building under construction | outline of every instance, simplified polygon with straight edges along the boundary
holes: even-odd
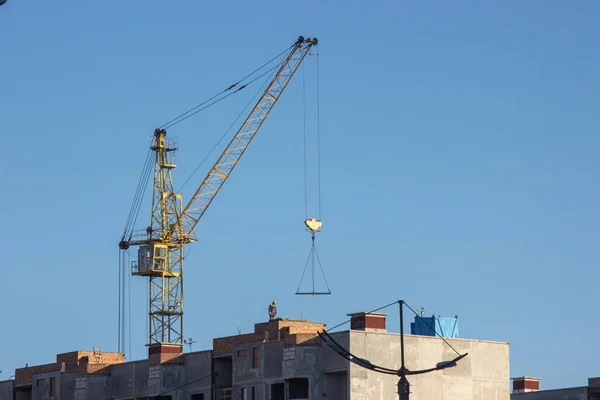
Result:
[[[150,353],[148,359],[126,362],[123,354],[94,351],[77,351],[57,355],[54,363],[17,369],[14,380],[0,382],[0,400],[107,400],[111,399],[214,400],[237,399],[258,400],[310,399],[345,400],[380,400],[397,399],[397,376],[378,374],[346,360],[325,344],[317,333],[325,329],[325,324],[302,320],[278,318],[254,325],[254,333],[215,338],[212,350],[182,353],[181,346],[164,346],[160,353]],[[405,335],[406,366],[412,370],[425,369],[454,357],[452,348],[469,355],[452,368],[411,377],[411,400],[509,400],[509,343],[462,339],[455,336],[443,338],[425,333],[419,335]],[[398,333],[387,333],[385,313],[351,313],[350,329],[329,334],[335,341],[365,362],[398,369],[400,365],[400,342]]]
[[[248,400],[321,399],[408,399],[409,395],[418,400],[507,400],[509,396],[509,344],[458,338],[457,320],[426,319],[418,316],[412,327],[412,335],[394,334],[386,332],[386,314],[372,312],[351,314],[350,330],[333,333],[326,331],[324,324],[301,320],[274,318],[267,322],[255,324],[254,333],[213,339],[213,350],[183,353],[183,319],[184,313],[183,280],[184,249],[199,239],[195,228],[240,161],[295,74],[308,55],[315,55],[317,70],[317,143],[319,143],[318,114],[318,39],[300,36],[296,41],[265,64],[202,103],[157,128],[154,132],[126,223],[119,243],[119,339],[116,352],[76,351],[57,355],[54,363],[17,369],[12,380],[0,382],[0,400],[109,399],[215,400],[238,399]],[[265,81],[256,93],[257,100],[226,147],[193,194],[185,203],[181,188],[176,189],[173,178],[178,140],[166,134],[168,129],[214,104],[237,93],[263,77]],[[148,279],[148,357],[144,360],[126,362],[121,346],[124,341],[125,321],[126,277],[128,273]],[[307,204],[306,130],[305,133],[305,228],[311,235],[312,246],[307,266],[311,265],[311,287],[309,291],[298,288],[296,295],[331,295],[323,272],[326,290],[315,287],[315,272],[320,263],[315,246],[315,234],[321,230],[320,203],[320,160],[317,156],[318,208],[310,219]],[[135,227],[149,181],[152,188],[150,220],[144,220],[142,228]],[[129,263],[129,251],[136,247],[137,259]]]

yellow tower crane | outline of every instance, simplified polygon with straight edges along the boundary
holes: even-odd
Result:
[[[155,130],[151,149],[154,153],[154,175],[151,222],[141,239],[123,238],[119,244],[120,249],[127,249],[131,246],[138,246],[138,259],[132,263],[132,275],[149,277],[149,354],[158,354],[164,351],[164,346],[177,346],[182,347],[184,298],[183,293],[183,277],[184,247],[188,244],[198,240],[194,228],[238,163],[311,48],[317,44],[318,39],[299,37],[288,53],[265,90],[235,135],[187,204],[184,209],[181,194],[175,192],[171,172],[175,168],[174,153],[177,148],[176,139],[167,139],[165,129]]]

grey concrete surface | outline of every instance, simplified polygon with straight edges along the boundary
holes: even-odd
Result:
[[[9,380],[5,381],[0,381],[0,400],[13,400],[14,382],[13,380]]]
[[[15,400],[31,400],[31,392],[30,388],[15,388]]]
[[[576,387],[574,388],[570,388],[554,390],[545,390],[536,392],[516,393],[511,394],[510,399],[513,400],[588,400],[588,387]]]
[[[199,352],[185,354],[184,374],[181,384],[186,383],[190,383],[184,387],[185,394],[183,398],[189,399],[191,395],[198,394],[204,394],[205,400],[211,399],[212,379],[211,375],[213,370],[212,351],[203,351]]]
[[[412,397],[421,400],[506,400],[510,399],[509,384],[509,347],[508,343],[458,339],[446,339],[460,353],[469,352],[468,356],[459,362],[456,367],[421,375],[409,377]],[[396,370],[400,365],[400,342],[397,334],[350,331],[350,351],[358,357],[367,359],[375,364]],[[439,362],[453,359],[457,354],[440,339],[435,337],[405,335],[405,365],[410,370],[419,370],[433,367]],[[351,398],[361,400],[394,399],[397,391],[398,377],[376,373],[351,363],[350,368],[350,386]]]
[[[115,365],[111,367],[112,390],[113,391],[112,396],[115,400],[122,399],[126,399],[138,397],[145,397],[147,393],[149,360],[142,360],[141,361],[131,362]]]

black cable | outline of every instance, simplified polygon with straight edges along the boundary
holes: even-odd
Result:
[[[136,191],[130,212],[130,216],[126,225],[125,231],[123,237],[124,240],[128,232],[131,237],[131,234],[139,213],[143,199],[143,195],[147,187],[148,182],[150,174],[152,167],[152,162],[153,158],[150,156],[152,151],[153,150],[149,149],[149,153],[144,165]]]
[[[241,86],[236,90],[227,94],[227,95],[216,100],[186,116],[166,126],[165,129],[167,129],[180,123],[191,117],[208,108],[214,105],[236,93],[237,93],[265,75],[280,67],[281,65],[280,63],[274,67],[242,86]]]
[[[179,386],[165,391],[160,393],[155,396],[151,396],[152,398],[161,396],[163,395],[182,388],[191,384],[195,383],[213,376],[215,374],[213,373],[210,374],[202,377],[185,383]]]
[[[457,355],[461,355],[453,346],[449,344],[449,343],[445,338],[438,334],[436,330],[430,326],[424,318],[423,318],[405,302],[403,303],[419,318],[438,336],[454,351],[455,351]]]
[[[237,122],[250,106],[254,101],[258,95],[272,78],[273,77],[269,77],[257,91],[241,112],[240,112],[236,118],[222,135],[216,143],[207,154],[196,168],[192,173],[180,187],[177,192],[181,194],[181,191],[185,186],[197,172],[220,144],[230,131]]]
[[[290,46],[280,53],[256,69],[222,91],[214,95],[208,99],[197,105],[160,126],[159,129],[166,129],[188,118],[189,116],[184,118],[177,122],[173,123],[175,121],[195,110],[226,92],[234,88],[243,81],[254,74],[291,49],[295,44]],[[199,112],[206,108],[199,110],[191,115],[195,115],[198,111]],[[227,97],[226,95],[223,99]]]
[[[314,244],[312,248],[311,246],[311,252],[310,250],[309,255],[306,263],[303,272],[298,288],[296,293],[298,293],[300,292],[300,288],[302,284],[305,274],[307,268],[314,250]],[[313,291],[314,293],[314,288]],[[314,281],[313,282],[314,284]]]
[[[341,356],[350,362],[362,367],[376,372],[393,375],[401,376],[401,371],[379,366],[371,363],[369,360],[354,356],[340,345],[328,334],[329,341],[324,337],[325,331],[322,335],[320,332],[319,336],[328,346]],[[421,370],[410,370],[406,369],[403,371],[403,375],[417,375],[445,369],[454,365],[469,354],[465,353],[447,362],[446,365],[437,365],[433,367]],[[333,342],[336,346],[332,345]]]
[[[290,46],[242,78],[232,85],[201,103],[172,119],[159,127],[163,129],[169,128],[181,122],[207,108],[223,100],[233,94],[238,92],[281,65],[281,62],[275,67],[259,76],[231,93],[214,101],[201,109],[197,109],[228,91],[236,87],[242,82],[262,69],[287,52],[297,44],[295,43]],[[122,239],[125,240],[129,232],[129,239],[131,239],[132,229],[136,222],[141,206],[143,194],[146,189],[150,174],[149,175],[150,168],[151,150],[149,150],[142,171],[130,210],[124,228]],[[195,110],[191,115],[190,113]]]
[[[307,156],[307,144],[306,121],[306,103],[305,66],[304,60],[302,61],[303,83],[303,133],[304,147],[303,151],[304,159],[304,173],[305,211],[305,219],[308,219],[308,205],[307,172],[308,167]]]
[[[138,199],[138,203],[136,207],[135,215],[132,223],[131,226],[130,239],[133,232],[133,227],[134,227],[138,217],[141,208],[143,197],[143,195],[147,189],[152,169],[152,162],[148,163],[148,167],[145,173],[146,174],[144,183]]]
[[[317,72],[317,152],[318,174],[318,194],[319,220],[322,220],[321,211],[321,163],[320,140],[320,91],[319,68],[319,55],[317,52],[316,56]]]
[[[122,255],[122,250],[120,249],[118,250],[119,254],[119,258],[118,279],[118,333],[118,352],[121,352],[121,271],[122,265],[121,261]]]
[[[328,283],[325,276],[324,271],[321,264],[320,259],[317,251],[315,246],[315,254],[321,270],[324,280],[325,283],[327,287],[328,292],[330,293],[331,291],[328,285]]]
[[[142,184],[143,178],[146,172],[149,162],[152,150],[149,148],[147,155],[142,171],[139,178],[137,187],[134,196],[130,210],[126,221],[124,230],[123,235],[124,240],[131,226],[131,221],[133,217],[135,206],[138,201],[138,198],[140,194],[140,188]]]
[[[354,358],[361,360],[365,360],[353,354],[349,351],[344,348],[334,339],[325,331],[323,331],[323,334],[327,336],[330,341],[335,344],[338,348],[342,350],[346,353],[353,358]],[[397,373],[397,370],[392,369],[384,367],[378,366],[369,362],[373,367],[391,372],[395,374]]]
[[[129,273],[127,274],[128,286],[128,290],[127,288],[128,294],[128,332],[129,360],[133,359],[131,354],[132,344],[131,321],[131,274]],[[131,261],[129,257],[128,256],[126,265],[129,266],[131,265]]]
[[[394,302],[378,308],[364,314],[370,314],[386,308],[398,303],[398,301],[394,301]],[[343,322],[329,329],[327,329],[328,332],[341,326],[351,321],[351,319],[348,320]]]

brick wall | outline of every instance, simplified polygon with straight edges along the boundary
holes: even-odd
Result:
[[[46,364],[17,369],[15,371],[15,386],[22,386],[31,385],[33,376],[38,374],[50,372],[56,372],[60,371],[64,364],[65,371],[76,371],[80,374],[95,373],[103,373],[103,369],[113,364],[123,363],[126,357],[121,353],[101,352],[95,353],[92,351],[75,351],[73,352],[63,353],[56,356],[57,363]]]
[[[284,319],[280,318],[267,322],[255,324],[254,333],[225,337],[213,339],[213,355],[218,356],[231,354],[233,345],[266,340],[271,341],[284,340],[287,345],[312,344],[318,343],[318,339],[317,332],[324,330],[326,325],[322,323],[317,323],[305,320],[298,320]]]
[[[50,363],[52,364],[47,364],[29,367],[21,368],[15,370],[15,386],[26,386],[32,384],[32,377],[35,375],[44,373],[60,371],[60,364],[56,363]]]
[[[286,347],[300,345],[317,345],[320,343],[320,339],[316,333],[302,333],[298,334],[294,334],[286,337],[284,342]]]
[[[182,356],[183,350],[183,346],[179,345],[163,344],[155,344],[148,348],[149,359],[151,364],[160,364],[164,363],[179,364],[183,364],[184,357]]]
[[[252,334],[246,334],[226,337],[218,338],[213,339],[213,355],[216,356],[227,355],[232,353],[232,349],[235,344],[238,344],[265,340],[264,339],[264,334],[250,333]]]

